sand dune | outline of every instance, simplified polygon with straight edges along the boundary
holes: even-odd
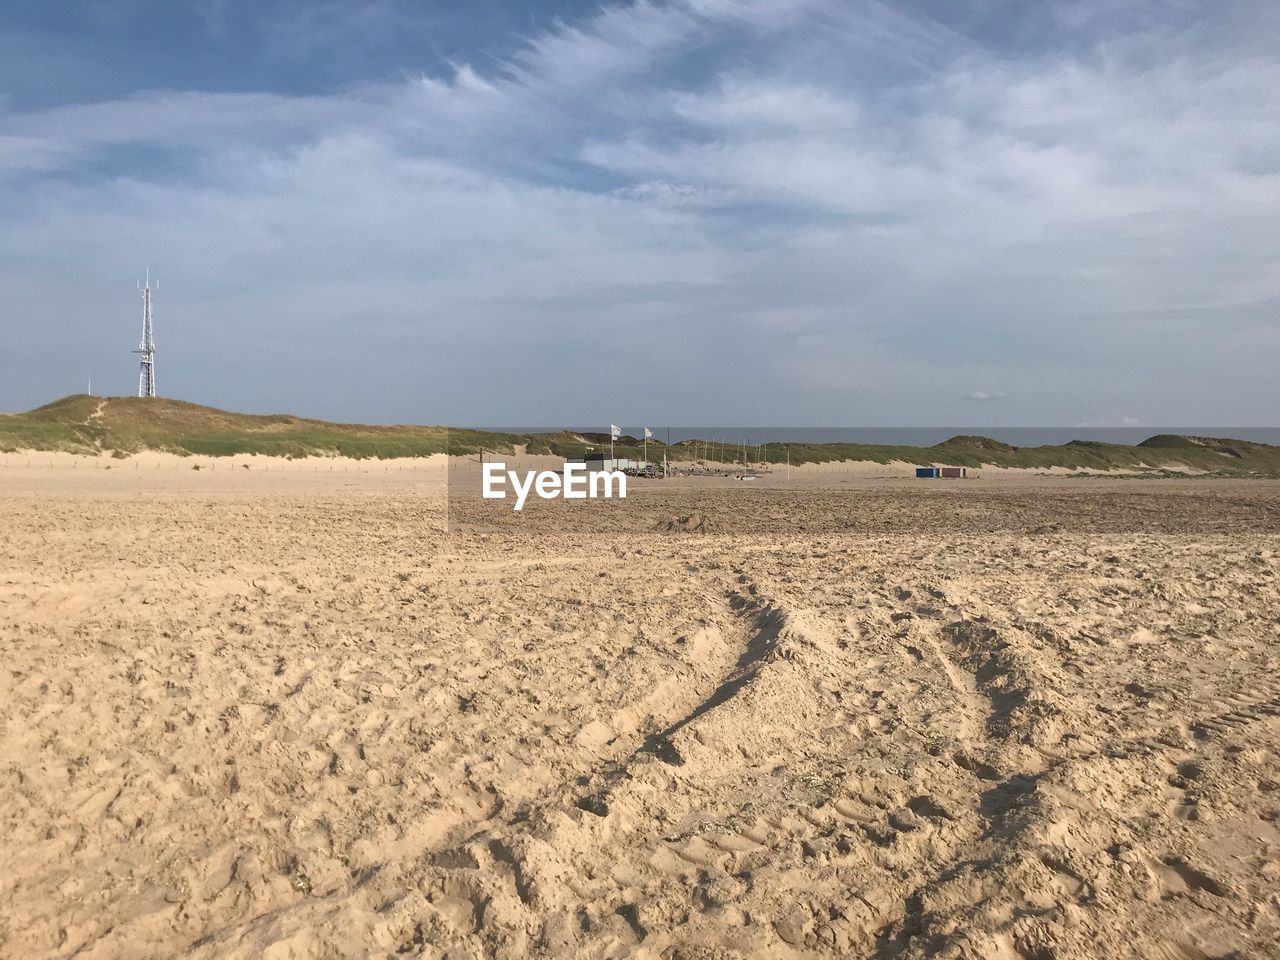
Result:
[[[18,957],[922,957],[1025,958],[1270,956],[1280,935],[1280,485],[1259,481],[998,481],[923,487],[872,475],[744,485],[723,480],[655,482],[585,525],[550,506],[519,517],[475,514],[444,499],[443,473],[156,469],[17,466],[0,471],[4,572],[0,736],[0,955]]]

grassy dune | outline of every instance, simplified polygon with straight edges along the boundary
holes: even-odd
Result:
[[[517,450],[573,457],[607,446],[607,437],[566,432],[522,435],[435,426],[342,424],[287,415],[238,414],[172,399],[108,398],[73,395],[28,412],[0,415],[0,450],[54,450],[124,456],[146,450],[212,456],[248,454],[295,457],[342,456],[357,458],[422,457],[437,453],[471,454],[483,449],[505,454]],[[1134,446],[1079,441],[1053,446],[1018,448],[984,437],[959,436],[932,447],[850,444],[770,444],[753,449],[752,456],[773,463],[823,463],[848,460],[886,463],[894,461],[976,467],[987,465],[1036,469],[1053,467],[1144,472],[1195,470],[1217,475],[1244,476],[1280,476],[1280,447],[1230,439],[1159,435]],[[702,459],[703,445],[687,441],[667,447],[653,439],[649,443],[649,458]],[[616,445],[618,456],[639,458],[642,446],[631,437]],[[711,450],[710,462],[732,463],[737,453],[732,447]]]
[[[281,414],[263,415],[238,414],[167,398],[146,399],[130,397],[98,398],[75,394],[26,413],[0,415],[0,449],[57,450],[82,453],[112,452],[123,455],[149,450],[212,456],[247,454],[294,457],[339,456],[358,458],[422,457],[445,452],[475,452],[483,446],[508,450],[526,442],[526,438],[436,426],[339,424]]]

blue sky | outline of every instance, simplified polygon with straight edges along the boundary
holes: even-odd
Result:
[[[162,0],[9,1],[0,18],[0,409],[23,409],[94,383],[95,392],[133,393],[140,306],[134,284],[148,267],[154,275],[160,393],[238,410],[294,412],[337,419],[485,424],[621,423],[1115,425],[1274,425],[1280,398],[1280,42],[1280,6],[1271,2],[863,2],[859,0],[674,0],[664,3],[167,2]]]

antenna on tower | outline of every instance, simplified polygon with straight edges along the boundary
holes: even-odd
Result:
[[[152,289],[148,267],[145,284],[138,284],[143,298],[143,327],[140,347],[133,352],[140,355],[139,397],[156,397],[154,365],[155,355],[151,302],[151,293]]]

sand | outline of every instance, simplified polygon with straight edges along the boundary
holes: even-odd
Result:
[[[1280,930],[1280,485],[1270,481],[1001,478],[959,482],[913,481],[870,470],[737,481],[704,477],[635,485],[626,504],[536,505],[524,516],[446,504],[443,465],[267,462],[193,470],[191,457],[77,461],[8,454],[0,468],[0,655],[0,957],[777,957],[1168,958],[1276,956]]]

